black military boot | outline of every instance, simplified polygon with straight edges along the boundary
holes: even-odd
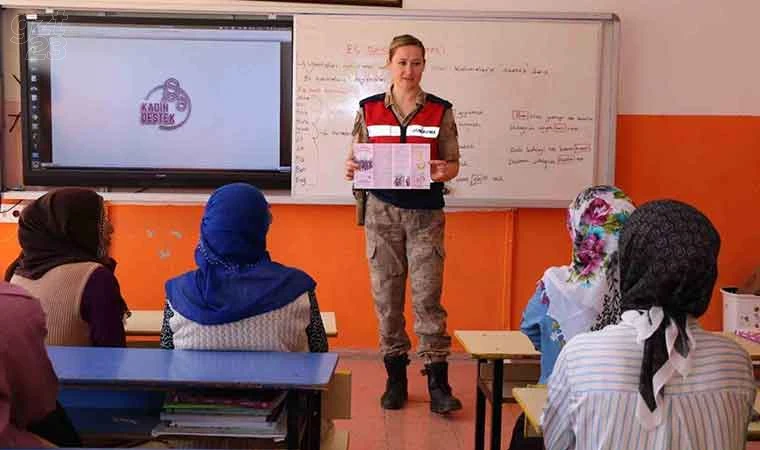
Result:
[[[381,398],[381,405],[383,409],[392,409],[390,410],[401,409],[405,404],[408,397],[408,382],[407,378],[406,367],[409,363],[408,357],[405,353],[401,355],[383,357],[388,377],[386,384],[386,389]]]
[[[428,388],[431,400],[430,411],[440,414],[444,414],[461,409],[462,405],[460,401],[452,395],[452,390],[448,382],[448,363],[444,361],[427,364],[422,372],[428,376]]]

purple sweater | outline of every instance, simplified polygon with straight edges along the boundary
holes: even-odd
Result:
[[[126,347],[126,340],[124,326],[124,312],[121,305],[121,296],[119,284],[113,272],[105,267],[99,267],[91,275],[84,288],[80,308],[80,314],[83,320],[87,322],[90,329],[90,339],[93,346],[108,347]]]

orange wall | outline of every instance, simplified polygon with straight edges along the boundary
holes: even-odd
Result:
[[[268,245],[273,258],[305,270],[318,281],[317,293],[322,310],[336,312],[340,336],[332,342],[337,347],[374,347],[378,340],[369,287],[368,271],[364,250],[363,229],[354,224],[355,214],[352,206],[312,206],[272,205],[274,219]],[[509,318],[508,303],[504,302],[511,251],[507,242],[510,232],[512,212],[454,212],[447,216],[446,245],[449,260],[445,269],[444,301],[450,313],[449,328],[502,328],[507,326]],[[117,273],[125,297],[131,309],[158,309],[163,307],[163,285],[166,279],[193,268],[193,253],[198,237],[199,222],[202,212],[202,206],[141,206],[113,205],[108,209],[115,228],[112,253],[118,262]],[[3,262],[11,260],[18,252],[14,225],[0,225],[0,254]]]
[[[664,116],[620,115],[618,120],[616,184],[623,189],[638,203],[660,198],[673,198],[693,204],[708,216],[720,232],[722,241],[719,263],[719,274],[711,305],[702,320],[703,326],[716,330],[722,328],[722,308],[718,287],[735,285],[743,281],[760,262],[760,132],[760,117],[738,116]],[[512,323],[517,324],[525,304],[535,288],[535,282],[548,264],[566,264],[569,260],[569,244],[564,226],[564,212],[549,210],[519,210],[517,214],[513,267],[515,271],[511,303]]]
[[[760,194],[760,117],[674,116],[625,116],[618,119],[617,183],[639,203],[664,196],[690,202],[705,212],[719,229],[722,239],[718,286],[737,284],[760,262],[760,209],[756,208]],[[564,210],[524,209],[516,211],[456,212],[447,214],[446,243],[448,255],[444,284],[444,302],[449,312],[449,329],[482,329],[517,328],[523,307],[535,288],[535,282],[548,265],[568,263],[570,248],[564,225]],[[345,206],[317,206],[273,205],[274,222],[268,245],[274,259],[305,269],[319,282],[317,290],[322,310],[336,311],[340,336],[332,343],[339,347],[374,347],[377,342],[376,326],[371,303],[362,229],[355,225],[353,208]],[[197,241],[202,206],[140,206],[112,205],[109,210],[116,229],[112,253],[119,262],[117,272],[125,298],[133,309],[161,308],[164,280],[191,268],[194,248]],[[15,225],[0,224],[0,262],[8,262],[18,253]],[[709,328],[719,329],[722,318],[718,294],[702,322]]]
[[[693,204],[707,215],[719,231],[722,239],[717,287],[735,285],[744,281],[755,267],[760,266],[760,151],[760,117],[670,116],[621,116],[618,121],[618,157],[616,175],[617,183],[639,202],[664,197],[671,197]],[[722,326],[722,310],[720,296],[716,288],[711,305],[702,322],[708,327],[719,330]]]

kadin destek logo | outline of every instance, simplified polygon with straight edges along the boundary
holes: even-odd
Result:
[[[175,78],[168,78],[165,82],[151,89],[140,104],[140,123],[143,125],[157,125],[159,129],[166,130],[173,130],[178,128],[185,124],[191,115],[192,106],[190,97],[187,93],[181,86],[179,81]]]

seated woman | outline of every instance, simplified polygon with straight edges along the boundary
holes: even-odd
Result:
[[[521,324],[521,329],[541,353],[541,374],[539,383],[545,384],[551,374],[556,359],[564,343],[578,333],[601,329],[607,325],[617,323],[620,319],[618,258],[617,254],[619,233],[635,206],[623,191],[613,186],[595,186],[582,191],[569,206],[566,222],[573,248],[571,264],[567,266],[551,267],[546,270],[524,312]],[[512,437],[511,448],[542,448],[541,439],[522,440],[524,418],[521,414],[515,426]]]
[[[121,295],[119,284],[114,274],[115,261],[107,256],[113,229],[107,218],[103,198],[92,190],[77,188],[64,188],[49,192],[28,205],[21,214],[18,232],[21,254],[6,271],[5,280],[22,287],[39,299],[47,317],[48,333],[46,343],[50,345],[105,346],[117,347],[126,345],[124,319],[129,310]]]
[[[199,349],[327,352],[327,340],[314,291],[316,284],[312,278],[300,270],[282,265],[271,260],[266,248],[266,238],[271,221],[269,206],[263,195],[253,186],[241,182],[218,188],[210,197],[201,220],[200,241],[195,252],[196,269],[166,282],[167,299],[160,344],[164,348]]]
[[[579,333],[599,329],[618,322],[620,318],[620,304],[618,258],[618,238],[623,225],[636,207],[623,191],[613,186],[595,186],[582,191],[569,206],[566,224],[573,244],[571,265],[548,268],[539,282],[535,293],[526,306],[520,328],[531,340],[537,350],[541,352],[541,372],[540,383],[545,384],[552,371],[556,358],[565,342]]]
[[[696,320],[707,311],[716,279],[720,237],[708,218],[694,208],[681,202],[663,200],[644,204],[633,213],[622,230],[619,249],[621,305],[623,311],[620,323],[595,332],[580,334],[567,343],[560,353],[548,384],[548,401],[542,418],[545,444],[548,449],[646,448],[651,449],[744,449],[756,389],[749,354],[731,339],[702,329]]]
[[[19,287],[3,282],[0,286],[0,448],[38,448],[59,445],[77,446],[81,444],[63,410],[57,406],[58,382],[44,345],[46,333],[45,315],[38,300]]]

